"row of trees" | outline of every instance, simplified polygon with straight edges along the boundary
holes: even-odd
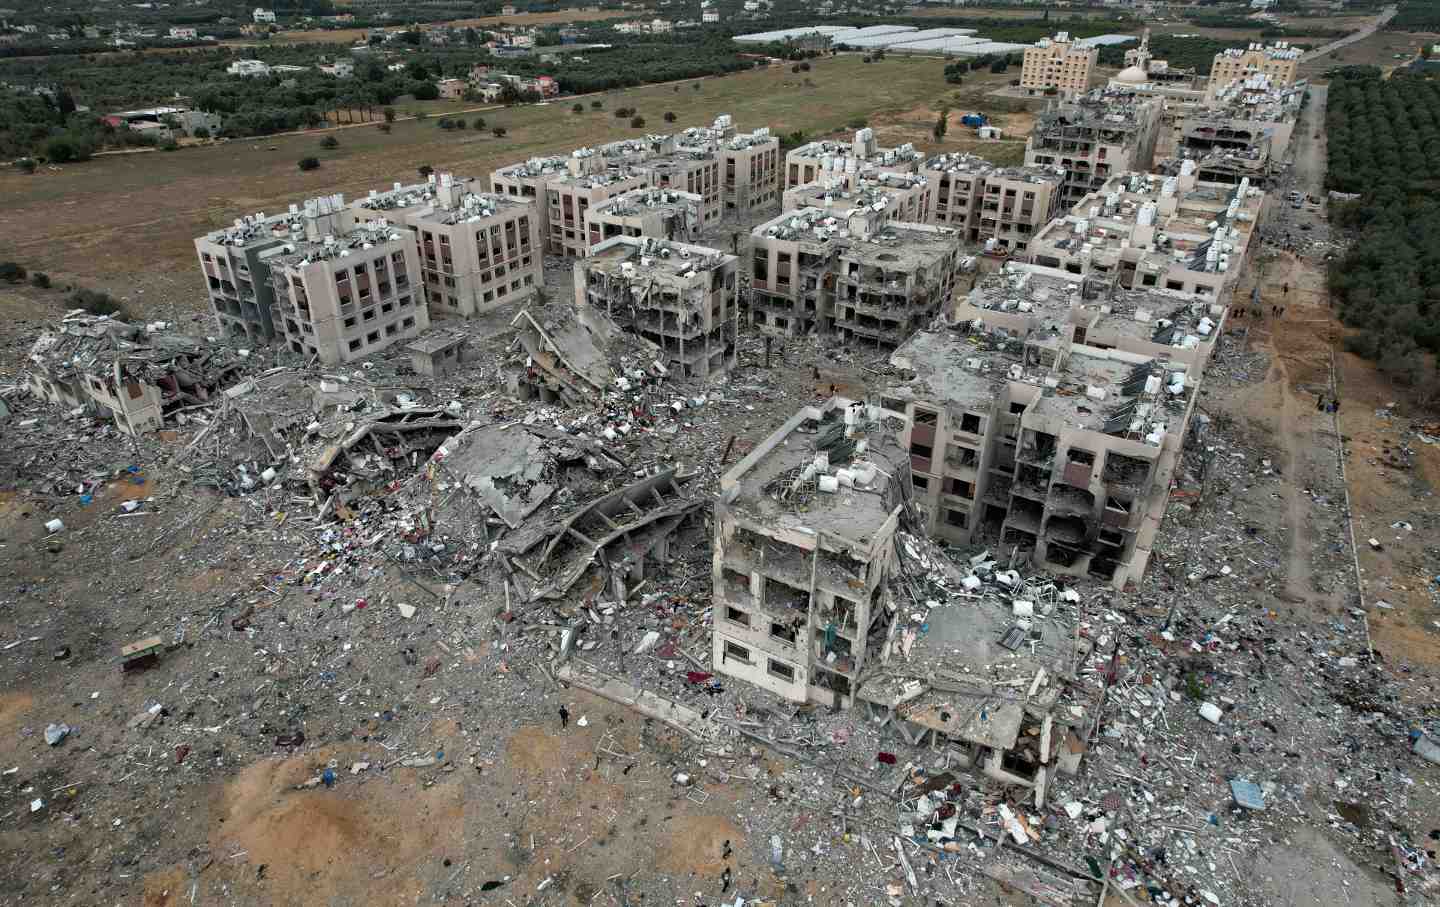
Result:
[[[1440,82],[1398,74],[1386,80],[1375,67],[1349,67],[1332,73],[1327,112],[1328,165],[1327,186],[1332,190],[1360,194],[1358,200],[1334,206],[1332,219],[1351,232],[1355,241],[1348,252],[1331,266],[1328,285],[1346,323],[1359,329],[1346,343],[1350,349],[1376,361],[1382,372],[1403,385],[1427,384],[1436,381],[1434,369],[1426,365],[1425,352],[1440,352],[1440,286],[1432,277],[1440,271],[1440,203],[1434,196],[1436,185],[1432,175],[1440,171]]]
[[[1440,5],[1430,0],[1410,0],[1400,4],[1396,15],[1389,24],[1391,29],[1416,32],[1433,32],[1440,31]]]

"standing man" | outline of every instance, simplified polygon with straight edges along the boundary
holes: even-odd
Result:
[[[568,710],[564,704],[562,704],[558,711],[562,727],[562,730],[568,727],[569,714]]]

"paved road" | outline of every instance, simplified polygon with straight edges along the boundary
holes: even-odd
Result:
[[[1383,9],[1373,22],[1360,30],[1302,55],[1301,62],[1307,62],[1335,51],[1372,35],[1382,26],[1390,21],[1396,14],[1397,8],[1393,5]]]

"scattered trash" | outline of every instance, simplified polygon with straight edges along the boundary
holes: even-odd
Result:
[[[51,746],[56,746],[69,736],[71,729],[68,725],[61,723],[57,724],[51,724],[46,727],[44,735],[47,744]]]

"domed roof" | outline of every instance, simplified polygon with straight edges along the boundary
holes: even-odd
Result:
[[[1148,81],[1148,74],[1144,69],[1137,65],[1133,65],[1126,68],[1114,77],[1112,81],[1127,84],[1142,84]]]

